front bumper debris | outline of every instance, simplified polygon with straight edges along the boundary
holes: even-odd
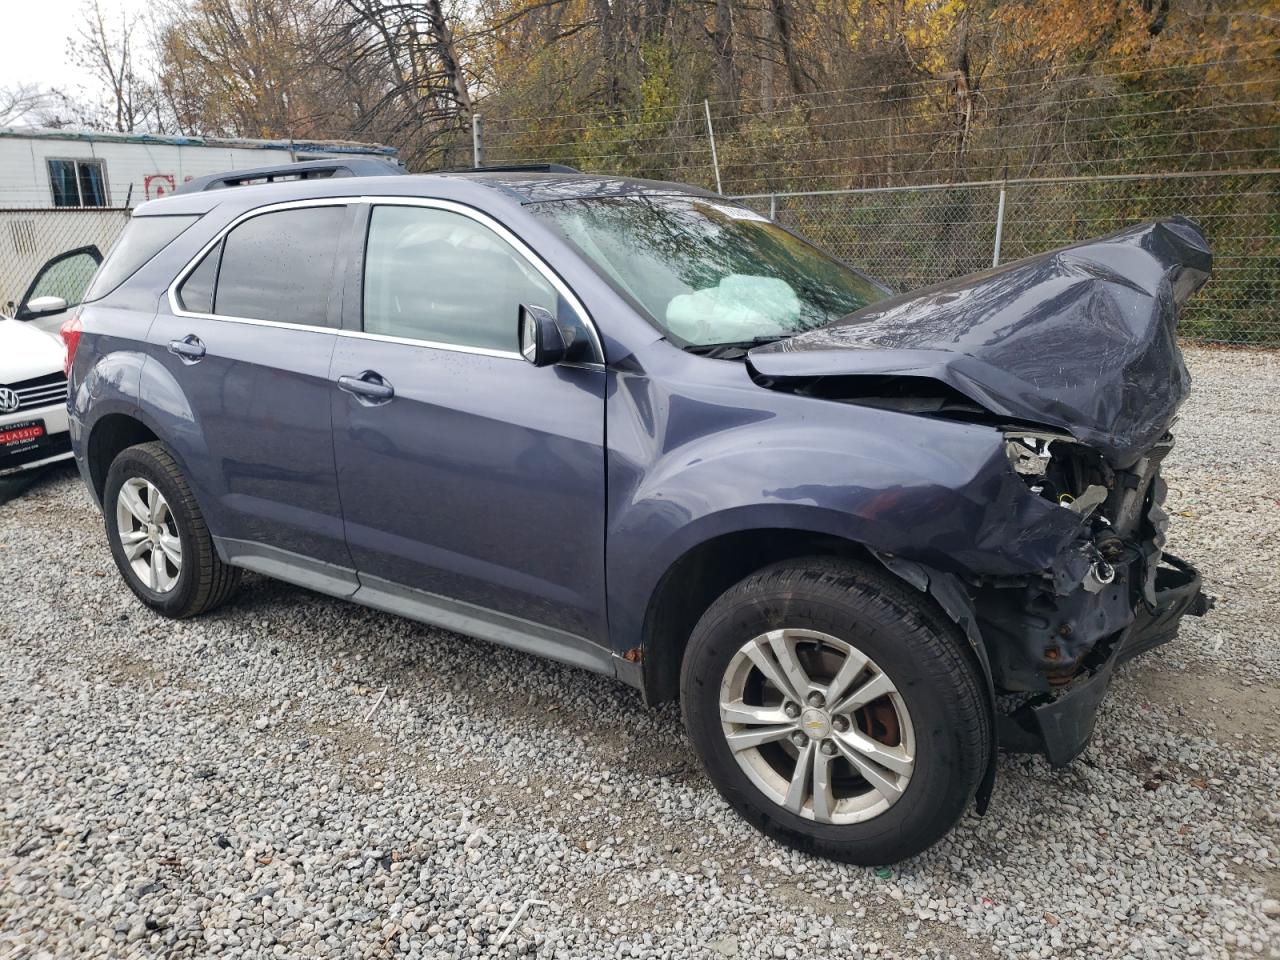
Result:
[[[1173,639],[1183,615],[1203,616],[1214,602],[1201,591],[1201,576],[1192,565],[1166,553],[1155,577],[1155,602],[1152,606],[1140,605],[1133,622],[1124,630],[1097,644],[1075,680],[1058,691],[1034,695],[1011,713],[996,718],[999,748],[1012,753],[1042,753],[1055,768],[1067,765],[1083,751],[1092,737],[1098,711],[1117,665]]]

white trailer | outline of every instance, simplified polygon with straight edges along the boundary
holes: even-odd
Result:
[[[25,128],[0,128],[0,311],[10,315],[42,264],[58,253],[79,248],[95,248],[101,256],[108,251],[135,205],[168,194],[190,179],[209,174],[298,161],[357,156],[379,157],[398,164],[394,147],[341,141],[292,141],[208,138]]]

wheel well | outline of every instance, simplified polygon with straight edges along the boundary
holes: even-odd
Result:
[[[646,698],[653,704],[677,698],[684,649],[698,619],[721,594],[745,577],[775,562],[803,556],[840,556],[869,560],[872,554],[860,544],[836,536],[789,529],[762,529],[729,533],[697,545],[680,557],[661,578],[647,609],[643,634],[643,660]]]
[[[107,474],[111,464],[119,453],[128,447],[158,439],[152,431],[139,421],[125,414],[109,414],[96,423],[90,435],[87,447],[87,459],[90,476],[98,501],[102,500]]]

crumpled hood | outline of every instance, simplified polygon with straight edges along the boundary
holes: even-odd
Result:
[[[1149,223],[872,304],[825,327],[749,351],[748,362],[757,380],[778,388],[824,378],[928,378],[946,385],[995,415],[1060,428],[1121,466],[1130,464],[1166,432],[1189,391],[1190,380],[1176,342],[1175,328],[1180,307],[1209,277],[1212,257],[1203,233],[1193,222],[1179,217]]]

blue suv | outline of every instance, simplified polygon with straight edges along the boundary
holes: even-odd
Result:
[[[106,537],[124,580],[144,604],[167,617],[194,617],[230,598],[244,569],[615,677],[656,703],[679,697],[690,738],[718,791],[751,823],[783,843],[859,864],[892,862],[925,849],[952,828],[974,797],[982,813],[992,793],[997,749],[1038,752],[1062,766],[1086,747],[1114,665],[1175,635],[1180,617],[1207,609],[1195,569],[1162,551],[1168,522],[1159,468],[1189,382],[1174,336],[1179,307],[1209,277],[1210,253],[1196,225],[1175,217],[900,296],[753,210],[696,188],[543,168],[408,175],[354,161],[210,178],[140,207],[65,328],[74,458],[105,519]]]

